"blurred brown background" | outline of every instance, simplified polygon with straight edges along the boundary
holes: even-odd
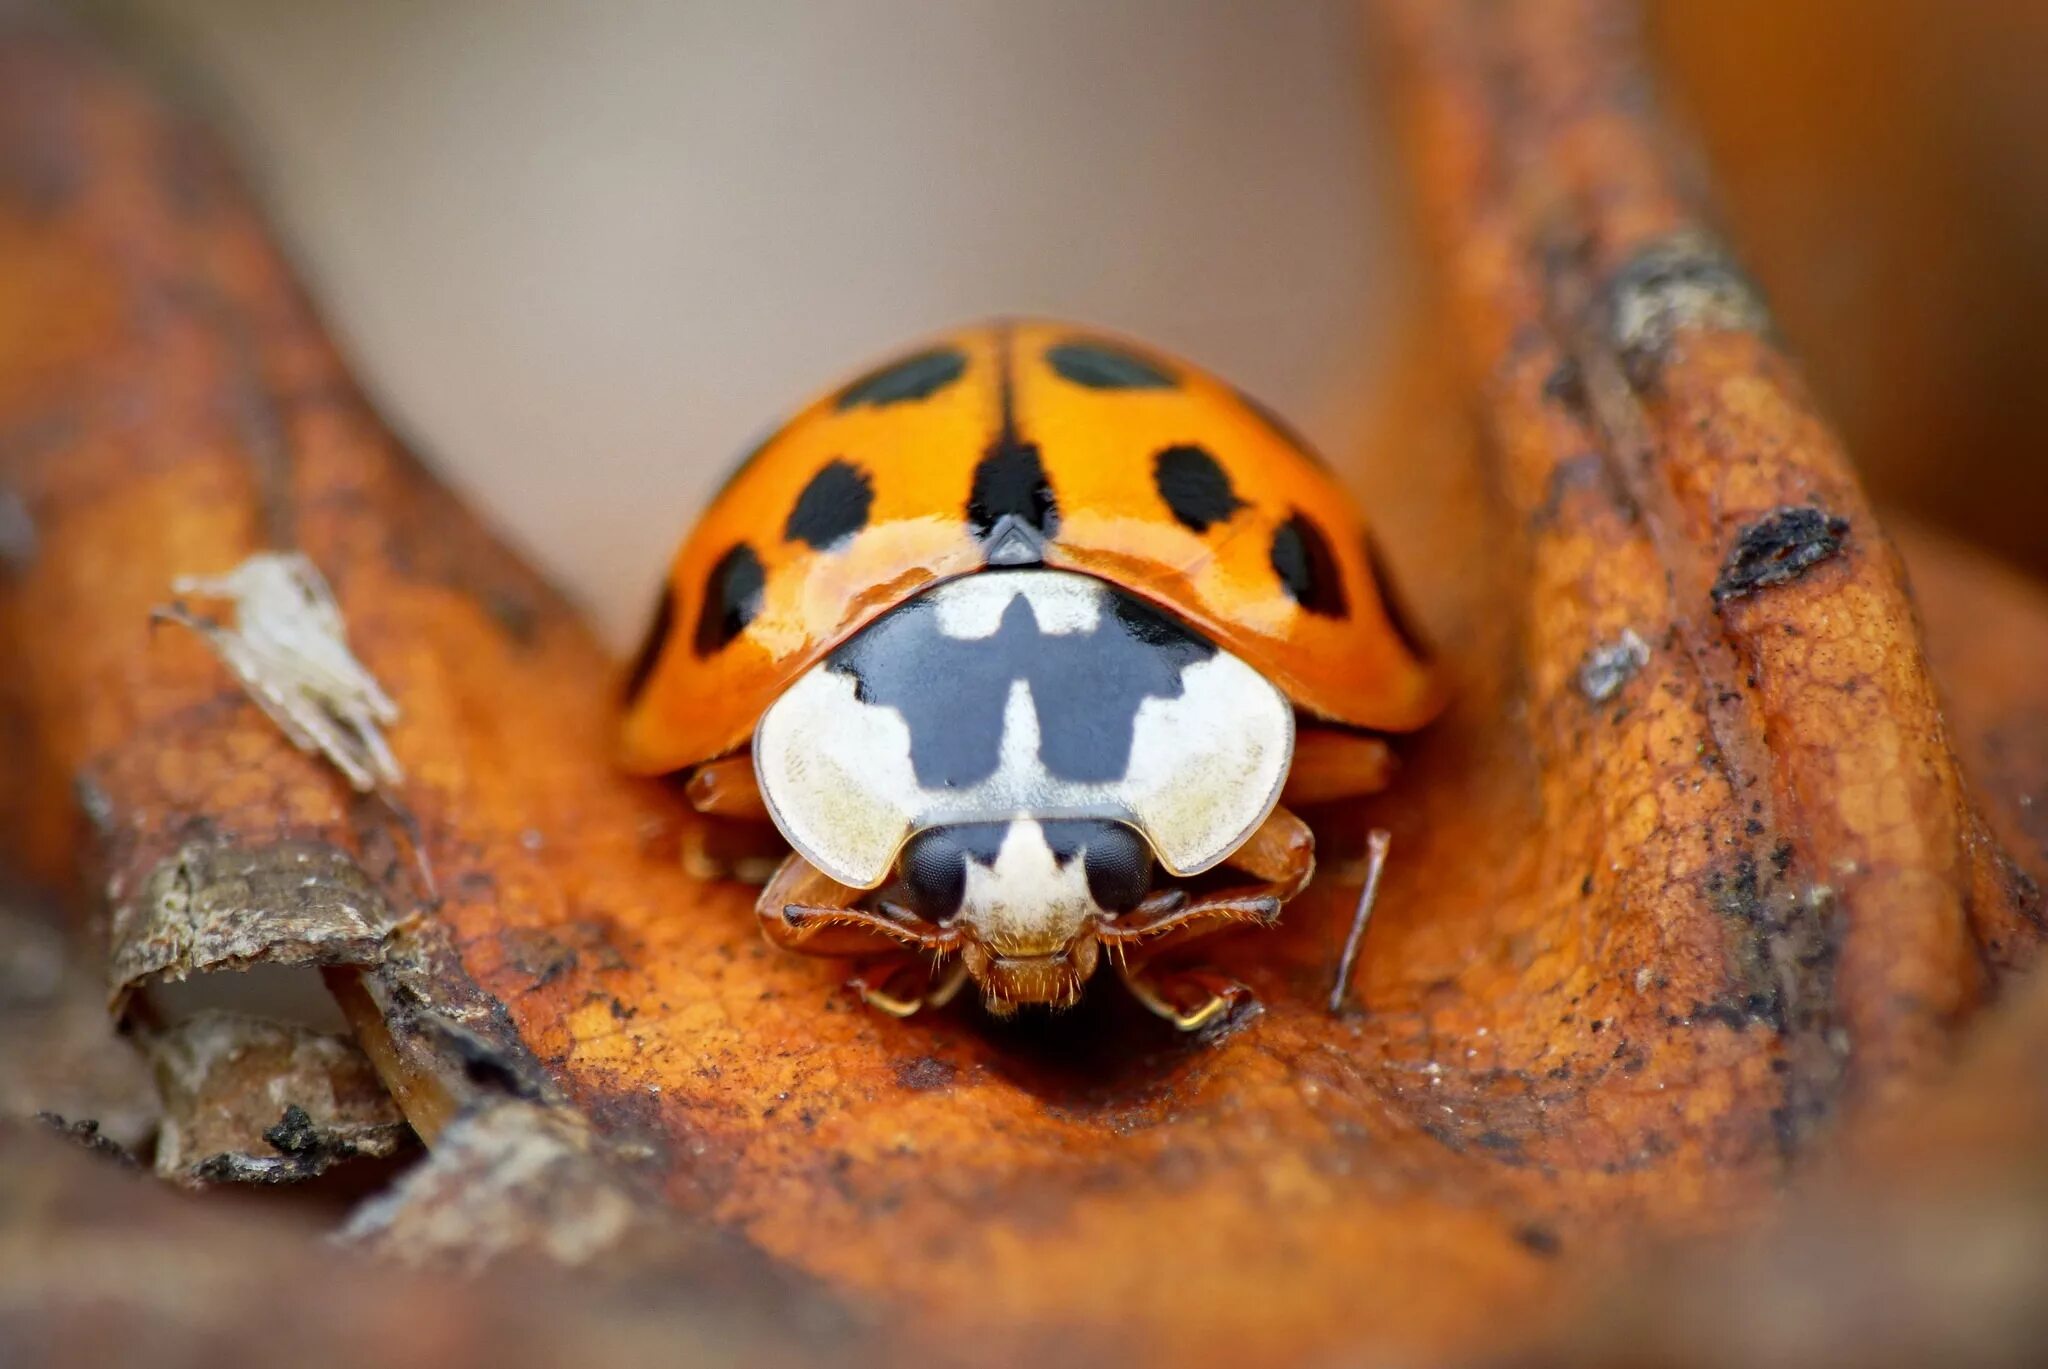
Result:
[[[849,368],[926,330],[997,311],[1072,315],[1131,331],[1207,363],[1269,399],[1335,453],[1356,449],[1409,292],[1383,148],[1371,136],[1371,32],[1352,0],[864,0],[847,4],[365,0],[344,6],[253,0],[103,0],[92,7],[188,73],[223,105],[324,306],[386,410],[591,610],[615,644],[629,641],[667,552],[728,461],[777,416]],[[1693,115],[1736,240],[1878,493],[2048,573],[2048,477],[2036,417],[2048,256],[2048,5],[2012,0],[1665,0],[1647,8],[1677,101]]]
[[[1779,323],[1880,499],[1977,539],[2040,575],[2048,575],[2048,140],[2048,5],[2039,0],[1661,0],[1647,8],[1674,98],[1700,136],[1733,238],[1772,299]]]

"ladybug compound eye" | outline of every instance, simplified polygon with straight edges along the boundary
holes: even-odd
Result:
[[[938,923],[960,915],[967,900],[971,864],[983,867],[985,878],[1003,892],[997,902],[1043,902],[1048,909],[1087,887],[1082,909],[1090,902],[1105,913],[1123,913],[1135,908],[1151,889],[1153,854],[1146,840],[1129,826],[1111,820],[1085,819],[952,824],[917,833],[903,848],[897,868],[906,901],[919,916]]]
[[[1122,913],[1132,911],[1150,890],[1153,874],[1153,855],[1148,843],[1132,829],[1117,823],[1103,822],[1091,831],[1085,843],[1085,872],[1090,893],[1097,905],[1107,912]]]
[[[953,829],[941,827],[919,833],[906,844],[899,862],[899,873],[913,910],[926,920],[936,922],[948,919],[959,911],[965,892],[967,848]]]

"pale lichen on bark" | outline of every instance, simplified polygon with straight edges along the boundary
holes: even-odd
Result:
[[[359,792],[400,785],[403,773],[381,730],[399,720],[399,708],[349,649],[341,611],[319,569],[304,554],[268,552],[252,555],[222,576],[180,576],[171,583],[174,594],[224,600],[233,606],[234,620],[229,626],[190,611],[181,601],[156,611],[159,618],[198,631],[252,697],[300,750],[326,756]]]

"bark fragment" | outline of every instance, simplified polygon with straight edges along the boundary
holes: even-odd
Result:
[[[132,1152],[101,1131],[99,1122],[95,1119],[72,1121],[57,1113],[46,1111],[35,1113],[35,1120],[42,1122],[56,1134],[70,1141],[86,1152],[107,1158],[127,1168],[137,1168],[139,1163]]]
[[[338,1163],[363,1157],[382,1158],[396,1154],[409,1138],[409,1128],[370,1064],[352,1042],[297,1027],[222,1013],[207,1013],[148,1036],[147,1047],[155,1065],[166,1112],[157,1143],[155,1168],[163,1177],[194,1185],[217,1183],[288,1183],[316,1177]]]
[[[637,1235],[645,1236],[652,1213],[648,1194],[634,1190],[602,1155],[587,1126],[569,1112],[508,1098],[468,1111],[441,1132],[431,1158],[413,1169],[391,1190],[359,1209],[342,1232],[343,1239],[410,1265],[451,1268],[472,1273],[513,1255],[538,1258],[566,1266],[581,1266],[615,1255]]]
[[[383,892],[345,852],[319,842],[287,841],[253,849],[217,839],[188,842],[146,875],[132,896],[115,902],[109,982],[117,1008],[135,988],[150,982],[241,969],[259,963],[298,965],[371,965],[383,957],[386,939],[398,922]]]

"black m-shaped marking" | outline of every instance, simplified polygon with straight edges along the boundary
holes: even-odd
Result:
[[[1185,666],[1213,656],[1215,648],[1159,613],[1120,594],[1109,594],[1113,607],[1090,633],[1043,634],[1028,599],[1021,592],[1007,605],[992,637],[962,640],[940,632],[936,607],[928,600],[915,600],[882,618],[827,658],[830,670],[852,676],[860,701],[896,710],[908,725],[916,781],[926,789],[973,787],[991,777],[999,766],[1005,708],[1015,681],[1028,682],[1040,730],[1039,759],[1052,776],[1076,783],[1107,783],[1128,772],[1138,709],[1145,699],[1180,697]]]

